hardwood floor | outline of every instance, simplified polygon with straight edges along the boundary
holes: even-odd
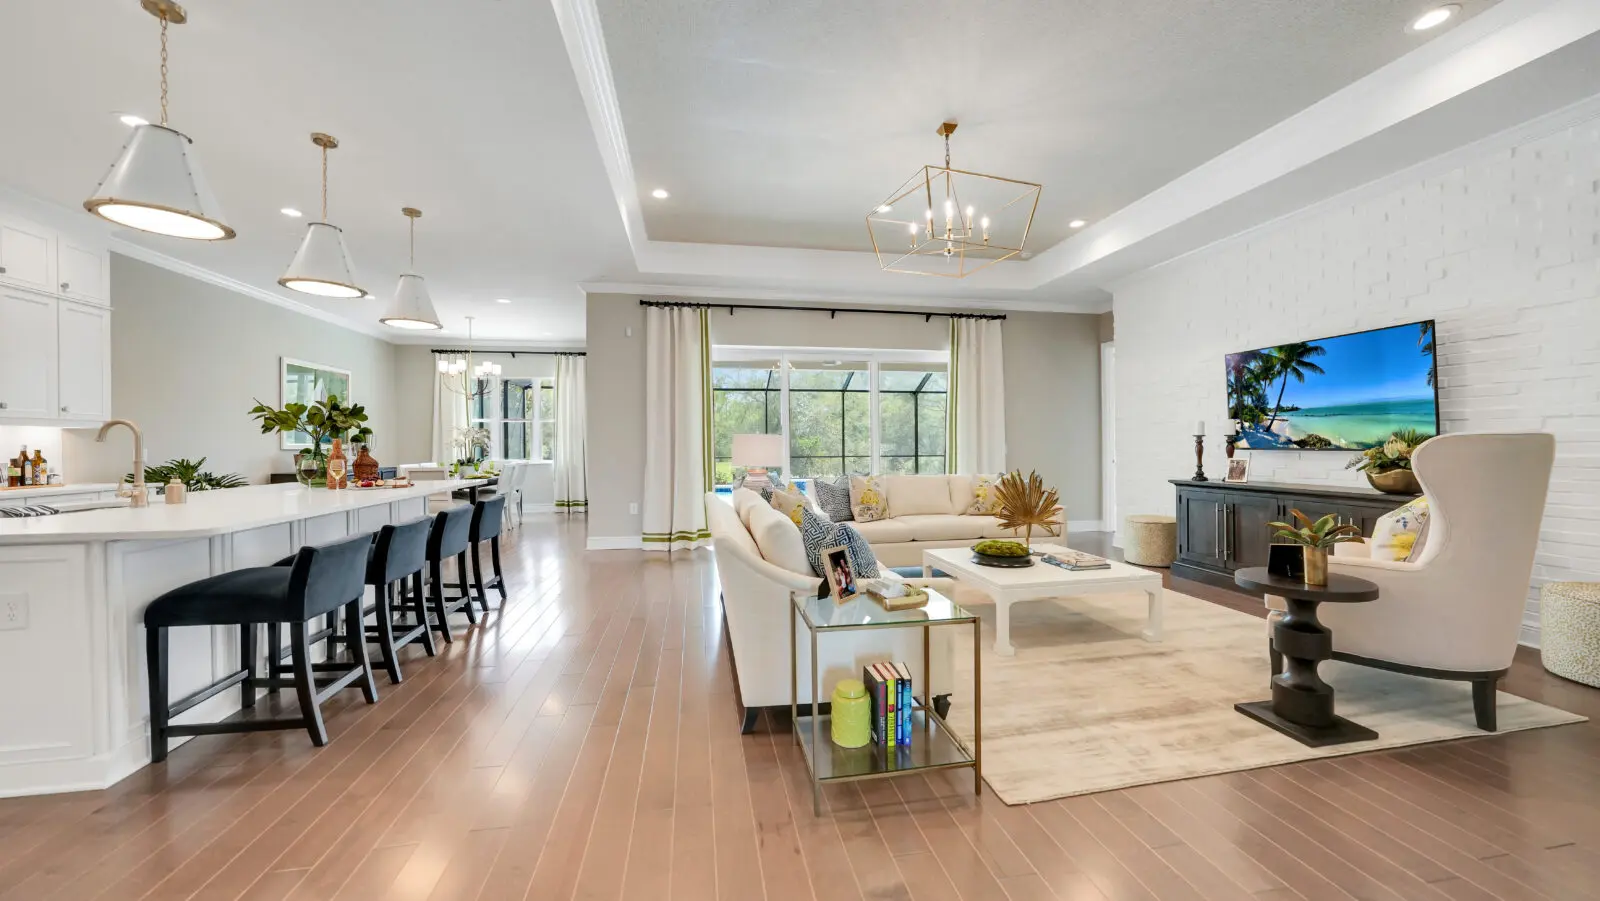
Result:
[[[738,710],[709,554],[646,557],[642,552],[583,552],[583,522],[540,516],[507,537],[508,604],[431,660],[407,647],[402,686],[379,679],[380,704],[368,707],[353,690],[325,705],[331,745],[314,749],[301,731],[198,738],[107,791],[0,801],[0,899],[568,899],[1009,899],[1013,901],[1424,899],[1574,899],[1600,897],[1600,728],[1591,723],[1156,785],[1022,807],[972,797],[966,772],[839,786],[825,792],[832,815],[813,818],[802,762],[781,717],[766,717],[756,735],[738,735]],[[1590,716],[1600,716],[1600,692],[1552,677],[1524,650],[1504,689]],[[1175,589],[1257,613],[1258,600],[1181,580]],[[1075,547],[1104,547],[1104,536],[1074,536]]]

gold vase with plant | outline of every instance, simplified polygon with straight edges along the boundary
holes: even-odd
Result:
[[[1416,494],[1422,491],[1412,469],[1412,459],[1415,449],[1432,437],[1414,429],[1402,429],[1394,432],[1382,445],[1365,450],[1348,462],[1346,468],[1365,472],[1371,485],[1380,492],[1395,494]]]
[[[1276,529],[1275,537],[1289,543],[1301,545],[1304,561],[1304,582],[1309,585],[1327,585],[1327,559],[1329,551],[1338,543],[1363,540],[1359,527],[1352,524],[1339,524],[1335,515],[1329,514],[1315,521],[1297,509],[1291,509],[1291,515],[1300,525],[1296,526],[1286,522],[1270,522],[1267,527]]]

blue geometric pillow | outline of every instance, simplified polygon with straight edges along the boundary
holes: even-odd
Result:
[[[847,475],[835,483],[820,478],[811,480],[817,503],[833,522],[845,522],[854,520],[849,494],[849,479]]]
[[[814,573],[819,576],[825,575],[822,551],[843,545],[853,571],[858,578],[871,579],[880,577],[879,569],[874,553],[865,538],[851,526],[830,522],[810,506],[802,507],[801,533],[808,559]]]

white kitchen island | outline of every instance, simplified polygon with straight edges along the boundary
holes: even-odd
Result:
[[[431,481],[408,488],[330,491],[287,484],[193,493],[186,504],[98,510],[24,519],[0,519],[0,700],[0,797],[105,788],[149,763],[146,671],[142,617],[149,602],[174,587],[234,569],[272,564],[308,544],[319,544],[423,516],[430,497],[468,486],[465,481]],[[171,631],[171,700],[178,700],[238,668],[238,627],[178,628]],[[218,721],[239,709],[239,692],[226,690],[175,719],[174,723]]]

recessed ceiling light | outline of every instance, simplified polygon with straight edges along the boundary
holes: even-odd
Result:
[[[285,207],[280,209],[280,213],[286,216],[294,218],[298,218],[303,215],[300,210],[290,207]]]
[[[502,304],[510,304],[512,301],[508,298],[497,298],[495,302]]]
[[[670,193],[666,190],[662,188],[656,188],[651,193],[654,198],[663,200],[670,198]]]
[[[129,127],[136,127],[148,124],[148,120],[135,114],[127,113],[123,113],[118,116],[120,122]]]
[[[1454,16],[1460,9],[1459,4],[1448,4],[1431,9],[1414,20],[1409,27],[1410,31],[1418,32],[1432,29],[1442,24]]]
[[[1076,229],[1082,228],[1087,224],[1086,220],[1079,219],[1075,219],[1068,222],[1069,228]]]
[[[877,207],[877,212],[881,214],[891,212],[892,208],[889,204],[884,204]]]

